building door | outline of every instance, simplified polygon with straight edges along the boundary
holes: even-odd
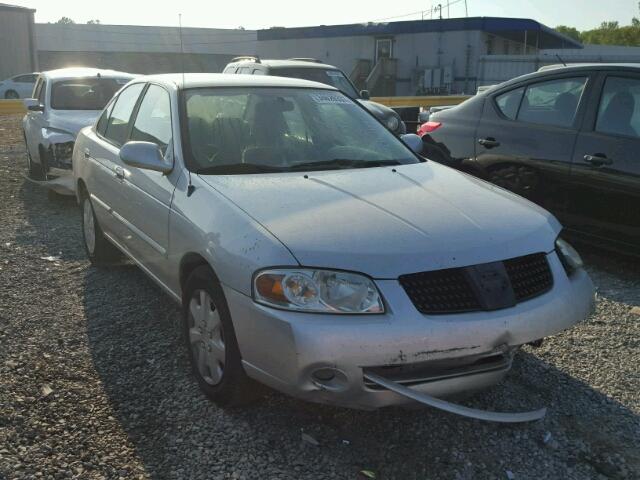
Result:
[[[381,38],[376,40],[376,55],[375,59],[376,63],[382,58],[393,58],[393,39],[389,38]]]

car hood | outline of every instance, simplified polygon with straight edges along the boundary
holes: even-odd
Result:
[[[52,128],[71,133],[75,138],[81,129],[87,126],[92,125],[101,113],[99,110],[50,110],[49,121],[49,126]]]
[[[394,110],[382,104],[368,100],[360,99],[356,100],[374,115],[379,118],[385,119],[389,116],[399,116]]]
[[[491,262],[538,252],[551,252],[561,227],[552,215],[524,199],[476,178],[431,162],[403,166],[316,172],[309,172],[306,177],[297,173],[246,175],[202,176],[208,184],[233,202],[267,229],[285,245],[302,265],[363,272],[375,278],[396,278],[402,274]]]

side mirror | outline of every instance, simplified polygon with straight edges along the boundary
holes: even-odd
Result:
[[[42,112],[44,111],[44,107],[43,105],[39,103],[38,99],[32,98],[27,98],[23,100],[23,102],[28,111],[37,111]]]
[[[370,98],[370,94],[368,90],[361,90],[360,93],[360,97],[364,100],[369,100]]]
[[[120,157],[123,162],[128,165],[137,168],[161,172],[166,174],[172,171],[173,167],[165,162],[163,155],[159,147],[155,143],[138,141],[131,141],[124,144],[120,150]]]
[[[400,137],[403,142],[415,153],[419,155],[422,154],[424,145],[423,146],[423,141],[418,135],[414,134],[405,134]]]

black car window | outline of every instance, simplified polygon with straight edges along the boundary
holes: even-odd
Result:
[[[511,120],[515,120],[517,115],[520,104],[524,91],[524,87],[520,87],[497,96],[495,100],[498,107],[502,114]]]
[[[143,141],[155,143],[159,146],[164,155],[172,138],[171,123],[171,113],[169,92],[156,85],[151,85],[147,90],[138,110],[131,134],[130,139],[136,141]]]
[[[574,78],[563,78],[528,85],[517,115],[517,121],[567,127],[573,124],[581,96],[587,81],[587,77],[578,77]]]
[[[144,87],[144,83],[137,83],[128,87],[121,92],[116,100],[109,118],[107,124],[104,137],[112,141],[117,145],[122,145],[126,139],[130,118],[139,96]]]
[[[106,109],[104,110],[97,123],[96,128],[97,133],[104,137],[106,128],[107,127],[108,119],[114,106],[115,102],[110,102]]]
[[[42,89],[44,82],[42,78],[38,78],[34,87],[34,89],[32,93],[32,98],[34,98],[39,99]]]
[[[45,103],[45,99],[47,84],[46,82],[43,78],[40,85],[40,89],[37,93],[37,98],[39,102],[39,104],[44,105]]]
[[[607,78],[603,90],[599,107],[595,130],[607,134],[614,134],[635,137],[640,136],[640,80],[631,78],[615,77],[612,76]]]
[[[21,75],[13,78],[14,81],[20,83],[32,83],[36,80],[34,75]]]

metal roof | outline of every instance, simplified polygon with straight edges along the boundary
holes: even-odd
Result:
[[[21,6],[13,5],[2,3],[0,3],[0,10],[22,10],[28,12],[34,12],[37,10],[30,8]]]
[[[533,36],[528,39],[529,44],[537,45],[540,49],[559,48],[582,48],[581,43],[546,26],[532,19],[491,17],[469,17],[448,19],[403,21],[397,22],[337,25],[288,28],[278,27],[257,31],[258,41],[309,38],[360,36],[365,35],[375,36],[435,32],[479,30],[523,43],[525,31]]]

